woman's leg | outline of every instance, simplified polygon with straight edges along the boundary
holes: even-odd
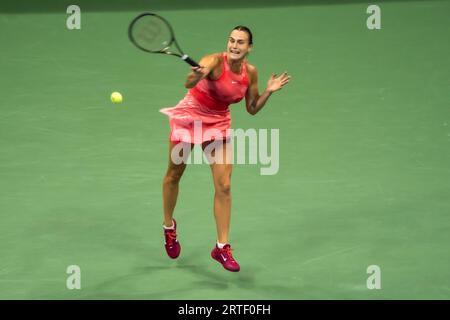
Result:
[[[230,217],[231,215],[231,185],[232,163],[232,152],[233,152],[231,144],[225,141],[206,142],[202,146],[208,158],[212,156],[216,163],[210,163],[215,188],[214,203],[214,213],[216,222],[217,234],[217,241],[224,244],[229,242]],[[215,144],[213,149],[211,143]],[[206,151],[209,149],[212,151]]]
[[[239,272],[240,266],[234,258],[231,252],[231,247],[229,243],[229,236],[231,209],[231,184],[232,162],[232,155],[233,149],[231,143],[221,140],[218,144],[214,141],[214,147],[209,158],[213,158],[210,160],[215,189],[214,204],[214,210],[217,232],[217,240],[219,243],[215,245],[211,253],[212,258],[218,261],[226,269],[233,272]],[[212,143],[204,145],[204,149],[207,157]]]
[[[183,145],[178,145],[180,143],[173,142],[169,142],[169,153],[168,168],[163,180],[163,199],[164,221],[164,225],[168,227],[172,226],[172,219],[177,200],[179,187],[179,182],[181,178],[186,167],[186,160],[193,146],[183,142],[179,142],[183,144],[184,148],[179,148]],[[174,160],[174,156],[176,157],[180,157],[185,160],[180,163],[179,158]],[[181,149],[180,152],[174,152],[179,150],[178,149]],[[175,146],[178,148],[174,150]],[[188,152],[184,151],[188,150]]]

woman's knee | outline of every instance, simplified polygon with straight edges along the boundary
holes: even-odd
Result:
[[[167,172],[164,178],[164,183],[169,184],[175,185],[178,184],[181,179],[182,176],[184,171],[184,168],[170,168]]]
[[[215,190],[218,194],[227,196],[231,194],[231,180],[228,178],[221,178],[223,179],[218,179],[215,184]]]

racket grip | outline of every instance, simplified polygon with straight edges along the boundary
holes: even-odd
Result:
[[[189,64],[194,67],[199,67],[199,64],[193,60],[187,55],[186,54],[181,57],[182,61],[183,60]]]

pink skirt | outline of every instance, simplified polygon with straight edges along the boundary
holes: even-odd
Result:
[[[171,131],[169,137],[170,141],[175,142],[183,142],[196,144],[200,144],[207,141],[227,139],[230,137],[231,119],[231,115],[229,109],[222,111],[212,109],[202,105],[188,92],[185,97],[174,107],[163,108],[159,111],[168,116]]]

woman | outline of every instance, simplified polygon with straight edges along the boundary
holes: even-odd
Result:
[[[232,31],[229,37],[226,52],[207,55],[200,60],[200,67],[193,67],[186,80],[185,86],[189,91],[176,107],[161,109],[161,113],[169,115],[171,131],[169,140],[169,162],[167,171],[163,181],[163,197],[165,246],[168,256],[174,259],[179,256],[181,249],[176,232],[177,225],[173,215],[178,193],[179,182],[186,167],[185,161],[180,162],[177,156],[186,159],[195,144],[201,144],[203,150],[209,158],[214,157],[217,161],[210,162],[215,190],[214,201],[214,210],[217,232],[217,242],[211,253],[212,258],[218,261],[226,270],[237,272],[241,268],[232,255],[228,237],[229,233],[231,206],[231,193],[232,151],[229,132],[231,124],[229,105],[240,101],[245,95],[247,112],[254,115],[262,109],[272,93],[280,89],[289,82],[290,77],[286,72],[279,76],[273,74],[268,81],[266,89],[260,96],[258,89],[257,69],[247,62],[246,58],[253,46],[252,32],[245,26],[237,26]],[[214,136],[194,134],[194,127],[200,125],[203,132],[214,131]],[[180,143],[188,146],[187,152],[184,148],[179,152]]]

